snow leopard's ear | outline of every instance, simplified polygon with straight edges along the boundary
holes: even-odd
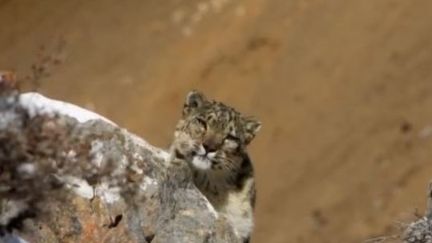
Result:
[[[201,93],[195,90],[191,90],[187,95],[185,102],[183,111],[183,115],[187,115],[188,114],[192,111],[202,106],[206,101],[206,100],[205,96]]]
[[[261,128],[262,124],[262,123],[255,118],[251,117],[247,117],[243,118],[243,125],[245,134],[244,135],[245,139],[245,143],[248,144],[251,142]]]

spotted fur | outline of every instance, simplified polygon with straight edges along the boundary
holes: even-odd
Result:
[[[172,145],[170,150],[173,158],[186,161],[192,170],[195,184],[220,214],[225,216],[232,225],[236,232],[246,243],[249,239],[253,226],[253,210],[255,203],[255,186],[253,166],[246,150],[247,146],[253,139],[261,126],[260,122],[253,118],[244,116],[233,108],[220,102],[209,100],[197,91],[191,91],[187,96],[183,110],[182,117],[177,124]]]

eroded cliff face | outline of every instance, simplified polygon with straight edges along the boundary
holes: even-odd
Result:
[[[168,154],[164,151],[154,147],[108,120],[88,111],[70,104],[48,99],[36,93],[19,94],[16,90],[5,90],[3,86],[0,98],[0,233],[4,242],[196,242],[239,242],[229,224],[217,214],[209,203],[192,184],[190,173],[186,165],[171,165],[167,164]]]

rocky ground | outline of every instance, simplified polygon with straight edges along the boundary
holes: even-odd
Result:
[[[152,144],[163,147],[168,145],[186,93],[191,88],[201,89],[209,96],[226,102],[249,114],[262,118],[264,126],[250,149],[256,167],[258,184],[257,221],[254,242],[359,242],[378,236],[395,234],[400,222],[407,222],[424,210],[427,185],[431,178],[432,132],[432,68],[431,1],[375,0],[356,1],[292,0],[189,0],[145,1],[133,0],[120,3],[114,0],[98,1],[16,1],[0,0],[0,69],[15,69],[21,74],[27,74],[40,53],[54,53],[64,63],[49,70],[52,74],[37,85],[42,93],[92,109],[145,138]],[[67,44],[60,50],[55,50],[60,38]],[[25,89],[31,89],[34,83],[26,82]]]

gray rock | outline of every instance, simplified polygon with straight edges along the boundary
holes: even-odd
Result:
[[[75,106],[47,99],[37,94],[20,95],[15,92],[0,92],[0,232],[3,242],[158,242],[239,242],[230,225],[217,214],[205,198],[193,185],[188,167],[183,164],[170,165],[167,161],[168,156],[166,152],[150,145],[143,140],[103,118]]]
[[[403,242],[406,243],[432,243],[432,181],[429,185],[427,193],[427,206],[425,216],[409,224],[406,228],[402,236]]]

